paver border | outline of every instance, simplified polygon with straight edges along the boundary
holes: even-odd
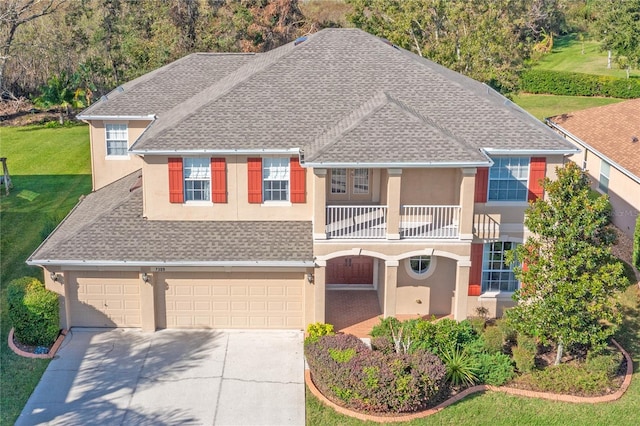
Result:
[[[625,358],[627,366],[624,380],[619,389],[611,394],[595,397],[586,397],[525,390],[502,386],[480,385],[469,388],[433,408],[415,413],[393,416],[379,416],[357,412],[338,405],[326,398],[317,388],[313,382],[309,368],[305,370],[305,381],[312,394],[323,403],[338,412],[345,415],[365,421],[371,421],[380,423],[389,422],[402,422],[430,416],[474,393],[488,391],[500,392],[513,395],[572,403],[601,403],[614,401],[622,397],[630,385],[633,373],[633,362],[627,351],[612,338],[612,343],[620,350]]]
[[[68,332],[68,329],[62,329],[58,337],[52,346],[47,354],[36,354],[23,351],[16,346],[14,342],[14,330],[13,326],[10,330],[8,337],[8,344],[10,348],[14,353],[18,355],[26,358],[41,359],[51,359],[55,356]]]

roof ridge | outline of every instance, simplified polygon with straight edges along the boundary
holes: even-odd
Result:
[[[220,98],[250,78],[268,69],[280,60],[295,51],[296,43],[292,41],[275,49],[262,53],[256,54],[255,59],[241,66],[233,72],[219,80],[204,90],[161,114],[166,117],[158,126],[150,125],[129,149],[135,149],[136,145],[140,144],[149,139],[163,134],[188,117],[192,116],[206,106]],[[308,39],[305,44],[309,43]]]

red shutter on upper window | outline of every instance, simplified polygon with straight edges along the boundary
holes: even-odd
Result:
[[[183,178],[183,165],[182,158],[168,158],[169,184],[169,194],[171,203],[184,203]]]
[[[530,161],[528,201],[534,201],[538,198],[542,198],[544,191],[542,186],[542,182],[546,175],[546,159],[543,157],[532,157]]]
[[[262,158],[247,158],[248,178],[248,203],[262,203]]]
[[[292,203],[305,203],[306,187],[306,173],[305,169],[301,167],[300,163],[298,158],[290,158],[290,198]]]
[[[471,256],[470,254],[471,264],[469,277],[469,281],[468,296],[479,296],[481,293],[482,271],[483,251],[483,244],[471,244]]]
[[[211,166],[212,188],[212,201],[215,203],[227,203],[226,178],[226,163],[225,158],[211,158]]]
[[[475,179],[475,194],[474,199],[476,203],[485,203],[487,200],[488,182],[488,178],[489,168],[478,168]]]

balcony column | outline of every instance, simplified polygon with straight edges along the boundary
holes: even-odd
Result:
[[[455,292],[454,296],[453,315],[455,320],[461,321],[467,318],[468,300],[468,293],[469,277],[471,264],[471,260],[460,260],[457,262]]]
[[[473,237],[474,199],[475,193],[475,182],[476,168],[463,168],[460,183],[460,206],[459,229],[459,236],[461,240],[467,240],[471,241]]]
[[[325,283],[326,277],[326,261],[316,260],[316,267],[314,271],[313,288],[313,315],[307,317],[313,320],[306,323],[314,323],[316,322],[325,323],[325,307],[326,287]],[[308,283],[306,287],[311,287]]]
[[[326,183],[327,169],[322,169],[314,168],[313,171],[313,194],[314,192],[313,201],[313,239],[327,239],[326,226]]]
[[[383,308],[383,317],[386,318],[396,315],[396,302],[397,284],[397,280],[399,261],[395,260],[385,260],[385,282]]]
[[[400,212],[401,208],[400,203],[401,181],[402,169],[388,169],[387,190],[387,239],[392,240],[396,240],[400,239]]]

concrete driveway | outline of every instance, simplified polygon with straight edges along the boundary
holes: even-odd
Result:
[[[52,360],[17,421],[16,425],[51,424],[78,425],[94,424],[135,425],[173,425],[177,424],[220,425],[303,425],[305,421],[305,405],[303,335],[298,331],[230,331],[208,330],[166,330],[150,333],[129,329],[72,329],[56,357]]]

